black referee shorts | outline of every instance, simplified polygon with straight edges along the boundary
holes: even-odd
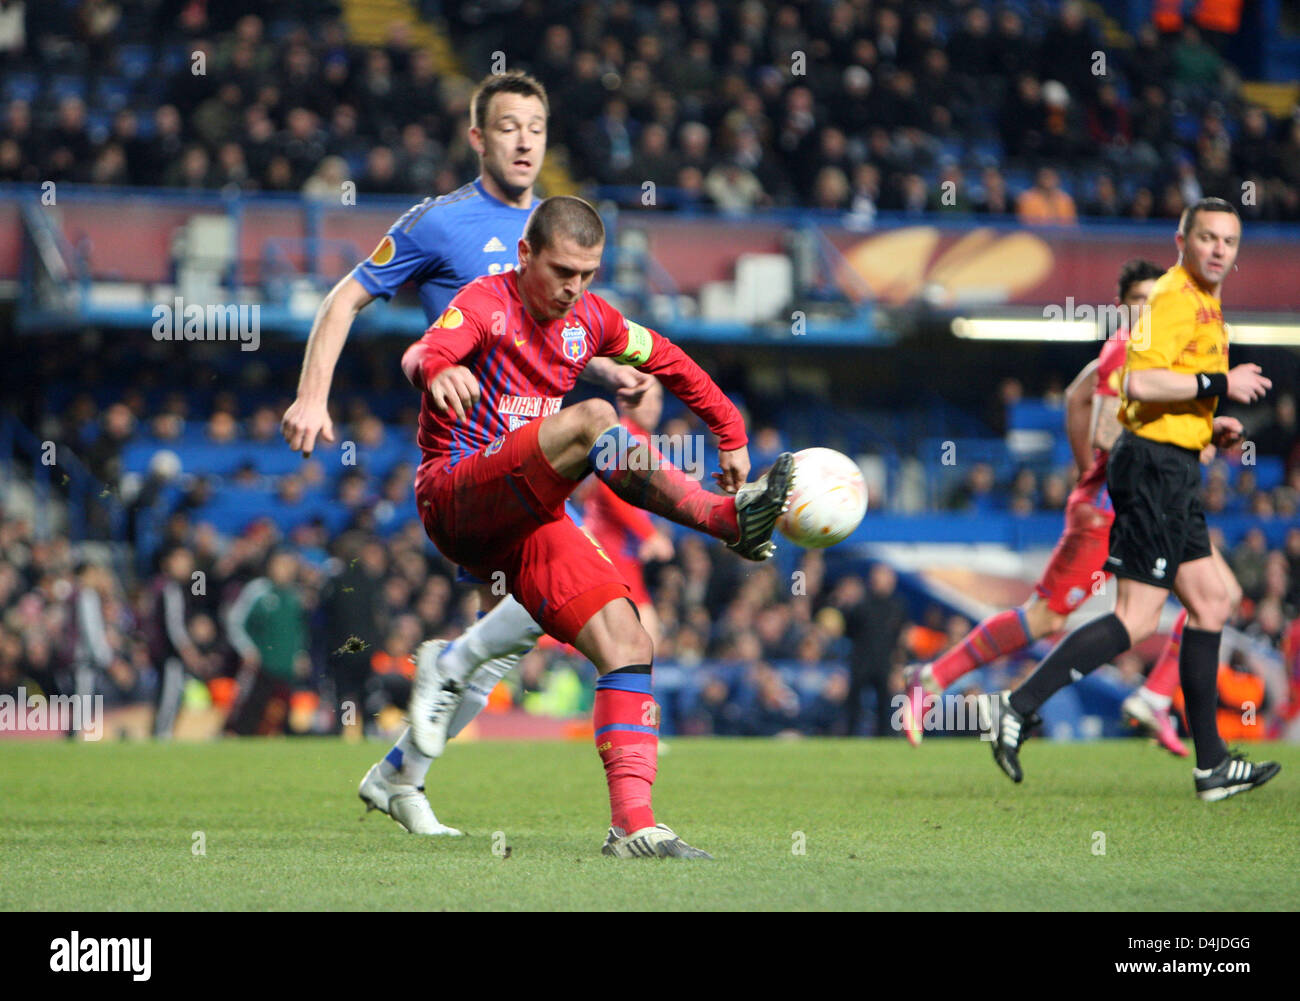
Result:
[[[1116,515],[1111,528],[1106,569],[1118,576],[1171,590],[1180,565],[1211,555],[1207,524],[1199,496],[1201,477],[1198,452],[1135,435],[1127,430],[1121,433],[1110,453],[1108,463],[1108,487]]]

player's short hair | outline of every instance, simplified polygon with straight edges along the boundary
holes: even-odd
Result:
[[[541,102],[545,115],[549,118],[549,103],[544,85],[534,77],[522,71],[514,70],[499,74],[491,74],[483,80],[473,93],[470,105],[471,127],[482,128],[486,126],[489,105],[493,96],[504,93],[509,93],[535,97]]]
[[[599,215],[589,203],[578,197],[563,195],[546,198],[534,208],[527,222],[523,236],[532,251],[536,253],[552,245],[557,236],[573,240],[581,248],[593,248],[605,242],[605,229]]]
[[[1177,232],[1185,238],[1189,235],[1195,223],[1196,216],[1202,212],[1220,212],[1232,214],[1240,219],[1239,211],[1229,202],[1221,198],[1213,197],[1205,197],[1183,210]]]
[[[1128,294],[1133,285],[1144,281],[1158,279],[1164,272],[1158,265],[1148,260],[1135,258],[1125,262],[1120,271],[1118,281],[1118,298],[1121,304]]]

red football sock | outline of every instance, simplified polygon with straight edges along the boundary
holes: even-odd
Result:
[[[659,709],[652,696],[650,665],[632,665],[606,674],[597,680],[593,716],[596,746],[605,768],[611,807],[611,824],[626,834],[655,825],[651,792],[657,769]]]
[[[1154,694],[1171,698],[1180,683],[1179,670],[1180,651],[1183,631],[1189,613],[1184,609],[1177,618],[1172,631],[1156,663],[1144,683],[1144,687]]]
[[[629,503],[680,524],[728,542],[734,542],[740,537],[734,496],[711,493],[666,460],[645,435],[634,436],[620,425],[603,432],[589,452],[591,464],[597,476],[610,486],[616,495]]]
[[[1016,608],[997,613],[979,624],[955,647],[933,662],[932,671],[936,683],[945,689],[962,676],[1000,657],[1012,654],[1028,646],[1031,640],[1022,609]]]

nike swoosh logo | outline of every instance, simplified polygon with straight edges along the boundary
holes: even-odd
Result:
[[[526,341],[526,339],[516,339],[515,342],[516,346],[522,346]]]

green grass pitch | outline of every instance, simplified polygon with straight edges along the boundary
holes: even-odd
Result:
[[[692,843],[715,853],[715,862],[615,861],[598,855],[608,818],[603,776],[594,749],[584,743],[454,743],[430,774],[429,793],[439,818],[469,832],[462,840],[413,837],[377,811],[364,821],[355,786],[387,746],[308,739],[227,741],[208,745],[0,743],[0,908],[7,910],[265,909],[396,910],[877,909],[1248,910],[1293,908],[1300,894],[1300,746],[1254,747],[1253,758],[1282,760],[1283,773],[1260,790],[1212,805],[1194,798],[1190,767],[1137,740],[1079,744],[1029,743],[1022,757],[1027,781],[1016,787],[996,770],[987,745],[974,740],[930,740],[914,751],[901,740],[668,740],[656,787],[656,813]]]

